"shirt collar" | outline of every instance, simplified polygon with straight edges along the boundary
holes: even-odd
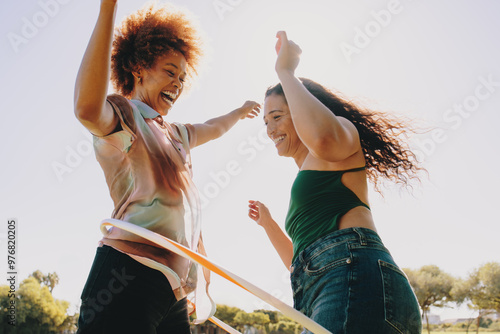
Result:
[[[154,119],[161,115],[156,111],[150,107],[150,106],[143,102],[138,100],[132,99],[131,102],[133,102],[136,106],[144,118]]]

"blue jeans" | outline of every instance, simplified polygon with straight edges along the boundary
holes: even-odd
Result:
[[[297,256],[292,265],[291,272],[291,279],[294,298],[294,307],[330,331],[335,334],[386,334],[395,333],[414,334],[421,333],[422,327],[420,310],[414,293],[405,275],[397,266],[376,232],[363,228],[349,228],[336,231],[316,241]],[[311,333],[305,329],[303,333]]]
[[[81,296],[82,302],[78,324],[78,334],[138,334],[160,334],[173,333],[186,334],[191,333],[186,298],[177,301],[168,280],[163,274],[136,261],[127,255],[107,246],[98,248],[88,279]]]

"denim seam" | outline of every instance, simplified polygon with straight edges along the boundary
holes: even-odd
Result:
[[[339,267],[343,265],[347,265],[349,264],[347,260],[351,259],[351,257],[350,256],[335,261],[328,264],[317,270],[310,270],[309,268],[309,264],[307,264],[304,270],[304,272],[310,276],[314,276],[319,275],[323,273],[328,270],[330,270],[334,268]]]
[[[357,228],[353,228],[353,230],[357,233],[359,237],[359,241],[362,246],[366,246],[367,244],[366,238],[364,233]]]
[[[386,304],[387,306],[386,295],[386,285],[387,285],[385,276],[383,272],[382,267],[385,267],[398,273],[402,272],[399,270],[394,270],[398,268],[391,264],[379,259],[378,261],[379,269],[382,281],[382,285],[384,302],[384,321],[400,334],[405,334],[398,327],[389,320],[388,319],[387,315],[387,311]]]
[[[348,289],[347,304],[345,310],[346,314],[345,315],[345,319],[343,327],[344,331],[347,331],[347,327],[349,319],[350,309],[351,294],[352,288],[353,274],[352,263],[353,255],[351,251],[350,247],[348,247],[349,254],[351,261],[349,264],[348,281]]]
[[[349,246],[350,249],[370,249],[383,251],[389,254],[390,254],[386,247],[382,245],[377,244],[373,245],[368,245],[362,246],[364,245],[354,244],[350,243]]]
[[[322,247],[311,254],[309,255],[305,261],[305,262],[309,262],[313,260],[319,256],[326,251],[327,251],[333,248],[344,245],[344,244],[348,243],[349,240],[345,240],[347,241],[333,243],[326,247]]]
[[[407,279],[408,279],[405,273],[398,267],[390,263],[386,262],[382,260],[378,260],[380,265],[385,267],[389,268],[397,273],[398,273]]]

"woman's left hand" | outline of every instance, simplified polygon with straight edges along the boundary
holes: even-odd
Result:
[[[278,56],[275,67],[277,73],[279,74],[283,72],[289,72],[293,74],[298,65],[300,60],[300,56],[302,52],[301,48],[295,43],[288,39],[285,31],[279,31],[276,36],[278,40],[275,47],[277,52]]]

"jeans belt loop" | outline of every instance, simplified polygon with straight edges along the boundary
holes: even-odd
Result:
[[[358,234],[360,243],[362,246],[366,246],[367,244],[366,238],[363,232],[358,229],[359,228],[354,228],[354,231]]]

